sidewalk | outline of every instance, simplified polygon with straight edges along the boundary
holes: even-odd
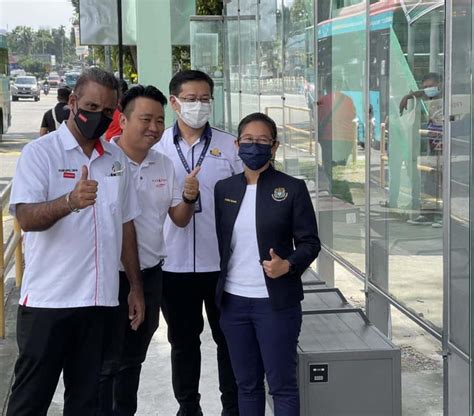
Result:
[[[402,346],[403,388],[403,416],[428,416],[441,415],[443,381],[441,360],[437,348],[437,344],[414,324],[392,308],[393,337],[394,342]],[[151,343],[147,359],[143,367],[139,397],[139,405],[137,416],[172,416],[176,414],[177,405],[173,395],[171,383],[170,349],[166,336],[166,322],[161,318],[160,326]],[[16,316],[18,297],[18,290],[13,288],[14,276],[10,273],[6,290],[7,295],[7,336],[5,340],[0,340],[0,409],[4,409],[10,386],[17,352],[15,336]],[[215,346],[207,324],[202,337],[202,348],[201,404],[205,416],[220,416],[220,403],[217,378],[217,366]],[[24,144],[36,135],[6,134],[0,142],[0,192],[12,178],[16,161]],[[363,293],[359,282],[347,273],[342,267],[336,266],[339,286],[352,303],[364,305]],[[62,382],[60,382],[48,415],[57,416],[62,415],[63,389]],[[272,412],[267,410],[267,416],[271,416]]]
[[[139,403],[137,416],[170,416],[176,414],[178,406],[174,398],[171,383],[170,348],[166,335],[166,324],[162,316],[160,316],[160,327],[154,336],[148,352],[147,358],[143,366],[139,395]],[[218,388],[216,350],[208,324],[206,324],[201,340],[202,368],[200,391],[202,396],[201,405],[205,416],[219,416],[221,411],[220,394]],[[7,304],[7,336],[5,340],[0,340],[0,409],[3,409],[2,416],[5,414],[7,401],[12,379],[13,369],[17,354],[17,350],[15,336],[16,314],[18,298],[18,289],[12,289]],[[60,381],[47,416],[61,416],[64,390],[62,381]],[[10,286],[14,281],[13,274],[9,280]],[[271,412],[267,410],[267,415],[272,416]]]

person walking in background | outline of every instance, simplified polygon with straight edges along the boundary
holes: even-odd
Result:
[[[53,131],[57,130],[63,121],[66,121],[69,117],[70,111],[68,106],[68,102],[71,91],[70,87],[65,86],[58,88],[57,93],[57,98],[58,102],[55,107],[46,111],[43,117],[40,130],[40,136],[42,136]]]
[[[118,270],[121,259],[130,282],[130,291],[128,297],[130,326],[135,331],[143,321],[144,303],[138,264],[137,246],[133,221],[140,213],[135,190],[132,185],[130,171],[123,152],[100,139],[110,122],[117,103],[118,83],[112,74],[97,68],[92,68],[82,73],[69,100],[70,118],[55,131],[26,145],[19,160],[13,182],[10,209],[25,232],[25,272],[21,289],[17,321],[17,336],[19,355],[15,367],[15,378],[7,410],[7,416],[46,416],[62,371],[65,388],[63,414],[67,416],[91,416],[96,414],[97,397],[104,345],[104,333],[108,318],[118,304],[119,278]]]
[[[225,335],[238,385],[239,414],[247,416],[261,416],[265,414],[265,399],[264,376],[268,382],[269,394],[273,396],[274,416],[300,416],[299,394],[297,382],[297,346],[302,320],[301,302],[303,295],[301,276],[316,258],[320,250],[316,219],[310,196],[304,181],[292,177],[274,169],[270,163],[278,148],[276,123],[264,113],[254,113],[245,117],[239,124],[237,144],[240,157],[244,164],[244,173],[219,181],[215,187],[215,206],[216,228],[219,245],[221,271],[217,287],[217,303],[220,308],[220,324]]]
[[[225,340],[219,325],[219,315],[215,302],[215,293],[219,270],[219,256],[215,231],[213,191],[217,181],[241,172],[242,166],[237,154],[232,135],[211,127],[208,122],[211,115],[212,98],[214,83],[208,75],[200,71],[188,70],[177,73],[170,82],[169,89],[171,106],[178,116],[177,122],[165,131],[162,139],[154,148],[172,159],[179,187],[183,187],[186,178],[196,167],[200,167],[199,177],[200,193],[196,199],[183,198],[185,202],[197,204],[194,214],[188,226],[180,228],[167,219],[164,229],[167,257],[164,265],[162,311],[168,326],[168,339],[171,345],[172,380],[174,393],[179,405],[178,416],[201,416],[199,385],[201,366],[200,336],[204,326],[203,310],[204,305],[214,341],[217,345],[217,355],[222,407],[222,416],[238,416],[237,401],[237,390]]]
[[[183,189],[179,187],[175,176],[173,164],[166,156],[150,148],[160,140],[164,130],[165,113],[164,108],[167,102],[165,96],[156,87],[139,85],[133,87],[122,97],[120,105],[122,110],[120,118],[121,135],[112,139],[110,143],[121,148],[126,155],[140,203],[141,213],[134,221],[136,227],[141,276],[145,299],[145,321],[135,332],[127,324],[127,298],[129,291],[129,283],[123,268],[120,272],[120,286],[119,299],[121,308],[115,320],[111,323],[101,388],[101,416],[114,415],[126,416],[135,414],[137,410],[137,395],[142,364],[145,360],[149,344],[159,324],[159,311],[162,293],[162,266],[166,257],[166,251],[163,234],[163,225],[167,214],[178,227],[185,227],[192,217],[196,205],[183,200],[195,200],[199,192],[199,184],[197,178],[199,167],[185,177]]]

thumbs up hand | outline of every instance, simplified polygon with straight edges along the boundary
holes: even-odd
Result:
[[[283,275],[288,273],[290,269],[290,264],[287,260],[283,259],[276,254],[272,247],[269,251],[269,253],[271,260],[266,260],[262,262],[263,269],[266,275],[271,278],[277,278]]]
[[[199,182],[196,176],[199,172],[201,168],[198,166],[191,171],[186,177],[185,176],[183,195],[188,200],[194,201],[198,196],[199,192]]]
[[[95,204],[97,196],[97,192],[98,182],[94,180],[88,180],[88,170],[87,166],[83,165],[82,168],[80,180],[76,184],[74,190],[70,194],[70,204],[71,208],[78,209],[82,209]]]

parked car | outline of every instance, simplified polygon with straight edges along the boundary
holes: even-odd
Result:
[[[72,89],[74,89],[75,86],[78,78],[79,78],[80,74],[79,72],[67,72],[64,77],[64,82],[62,83]]]
[[[50,85],[50,87],[59,87],[61,80],[60,76],[57,74],[50,74],[47,78],[48,81]]]
[[[40,89],[38,86],[37,80],[35,76],[18,76],[15,81],[11,88],[12,101],[18,101],[19,98],[32,98],[36,101],[40,101]]]

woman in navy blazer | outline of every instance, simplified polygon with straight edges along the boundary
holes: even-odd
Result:
[[[261,113],[254,113],[244,118],[239,124],[237,144],[240,156],[245,166],[244,173],[230,177],[217,183],[215,187],[215,204],[216,228],[221,259],[221,268],[216,297],[221,313],[220,324],[226,338],[239,391],[239,411],[242,416],[261,416],[265,414],[264,375],[266,377],[270,393],[273,397],[275,416],[299,416],[300,410],[297,380],[297,344],[302,321],[301,302],[303,295],[301,276],[319,254],[320,247],[314,210],[305,182],[275,170],[270,163],[279,145],[276,125],[272,119]]]

